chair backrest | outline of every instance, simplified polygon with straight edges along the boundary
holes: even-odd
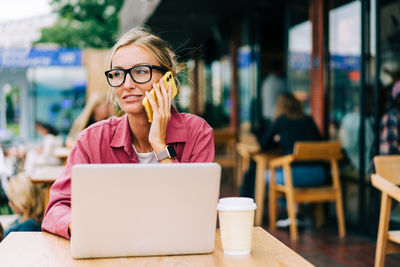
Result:
[[[294,147],[293,154],[295,160],[326,160],[328,161],[333,159],[336,160],[342,157],[341,147],[341,143],[336,141],[316,141],[314,142],[296,142]]]
[[[227,128],[223,128],[219,129],[215,129],[214,131],[214,135],[215,153],[218,154],[226,154],[226,153],[230,154],[234,154],[236,150],[235,151],[236,141],[236,134],[233,129]]]
[[[392,183],[398,185],[400,185],[400,155],[383,155],[381,156],[376,156],[374,157],[374,161],[376,172],[379,175],[390,181]]]

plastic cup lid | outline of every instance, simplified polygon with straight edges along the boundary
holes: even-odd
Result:
[[[230,197],[226,198],[221,198],[218,203],[217,208],[219,210],[255,210],[257,207],[256,203],[253,202],[255,201],[251,198],[239,197]]]

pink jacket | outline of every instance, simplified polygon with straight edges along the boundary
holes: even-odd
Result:
[[[132,145],[131,134],[127,114],[119,118],[113,117],[95,124],[89,127],[80,134],[78,139],[69,156],[66,166],[61,175],[55,182],[51,188],[49,202],[42,225],[42,230],[50,232],[64,237],[69,239],[68,226],[71,221],[71,169],[73,165],[78,164],[101,163],[138,163],[137,157]],[[177,153],[176,162],[212,162],[214,159],[214,149],[213,130],[203,119],[197,116],[185,113],[178,113],[174,107],[167,129],[166,136],[166,143],[173,145]]]

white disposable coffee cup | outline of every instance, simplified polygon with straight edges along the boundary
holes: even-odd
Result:
[[[217,207],[219,215],[219,219],[222,247],[225,254],[234,255],[245,255],[250,254],[251,250],[252,237],[252,233],[254,222],[254,211],[256,208],[253,198],[231,197],[229,198],[222,198],[220,199]]]

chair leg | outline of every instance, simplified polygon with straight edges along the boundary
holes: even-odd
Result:
[[[283,168],[284,178],[284,183],[286,196],[287,206],[288,216],[290,220],[290,235],[291,241],[297,241],[298,237],[298,232],[296,216],[296,205],[294,195],[294,191],[292,173],[290,164],[288,163],[289,164],[284,164]]]
[[[267,168],[267,160],[265,159],[260,159],[257,163],[256,167],[256,171],[255,192],[255,199],[257,206],[257,208],[255,214],[255,225],[258,226],[262,226],[262,222],[264,211],[265,189],[265,171]]]
[[[277,211],[276,212],[277,199],[276,201],[277,195],[275,189],[275,169],[273,168],[271,168],[271,176],[269,186],[269,226],[271,230],[275,230],[276,229]]]
[[[377,241],[375,259],[375,267],[383,267],[384,265],[388,239],[388,232],[390,215],[391,205],[391,199],[386,193],[382,192],[381,209],[380,213],[379,222]]]
[[[342,238],[346,235],[346,231],[345,224],[344,215],[342,199],[340,191],[336,197],[336,201],[335,206],[336,204],[336,209],[338,224],[339,237]]]
[[[339,175],[339,170],[337,160],[333,159],[331,159],[331,169],[333,180],[333,185],[336,191],[336,209],[338,221],[339,234],[340,238],[343,238],[346,234],[345,224],[344,220],[344,216],[342,198],[340,182]]]
[[[286,194],[287,208],[288,212],[288,216],[290,220],[290,237],[292,241],[297,241],[298,237],[298,232],[296,216],[296,210],[295,205],[293,192],[287,192]]]

